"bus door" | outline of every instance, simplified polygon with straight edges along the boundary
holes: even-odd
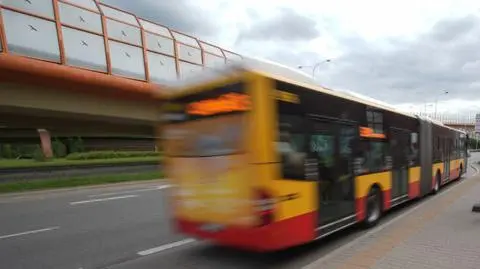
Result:
[[[402,198],[408,197],[408,174],[409,140],[410,133],[408,130],[404,130],[395,128],[391,128],[390,146],[390,150],[392,158],[392,186],[391,191],[392,205],[393,205],[402,201]]]
[[[308,155],[310,160],[316,162],[318,169],[318,183],[319,221],[318,225],[320,230],[325,233],[343,226],[350,223],[355,220],[354,193],[352,162],[353,143],[355,142],[358,135],[358,130],[355,125],[324,121],[317,120],[313,120],[313,127],[310,134]]]
[[[442,182],[448,181],[450,176],[450,169],[451,149],[451,140],[447,138],[443,138],[444,142],[443,144],[444,148],[443,150],[444,152],[444,160],[443,158],[444,164],[444,170],[442,178],[443,179]]]

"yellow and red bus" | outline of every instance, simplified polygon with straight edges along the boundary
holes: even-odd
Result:
[[[428,119],[400,112],[389,106],[318,86],[310,79],[292,70],[272,63],[231,65],[182,82],[169,88],[169,96],[162,106],[161,145],[165,153],[164,166],[166,176],[172,183],[170,202],[176,231],[198,238],[211,240],[219,244],[257,251],[273,251],[309,242],[329,235],[357,223],[373,226],[378,222],[384,212],[407,201],[438,191],[447,182],[461,177],[467,168],[466,134]]]

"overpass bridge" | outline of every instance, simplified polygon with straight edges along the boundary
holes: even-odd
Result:
[[[456,114],[432,113],[418,113],[418,114],[429,117],[436,120],[441,122],[446,125],[466,132],[472,137],[474,136],[475,128],[475,120],[476,114],[464,115]]]
[[[113,136],[124,135],[142,137],[154,134],[152,127],[157,118],[157,105],[152,93],[162,91],[162,84],[170,80],[191,75],[201,70],[241,59],[239,55],[188,35],[138,17],[133,14],[102,3],[97,0],[2,0],[0,4],[0,137],[24,137],[30,134],[25,128],[43,129],[40,133],[46,153],[49,154],[50,133],[60,136],[80,135]],[[461,129],[473,130],[473,121],[447,121],[440,119],[448,125]]]
[[[0,137],[15,135],[16,130],[27,128],[41,128],[57,134],[90,134],[117,135],[122,133],[130,135],[153,135],[152,124],[157,118],[157,104],[153,98],[153,92],[162,90],[161,85],[169,80],[190,75],[203,69],[241,59],[239,55],[188,35],[138,17],[133,14],[102,3],[97,0],[0,0]],[[40,135],[49,141],[49,133],[44,131]]]

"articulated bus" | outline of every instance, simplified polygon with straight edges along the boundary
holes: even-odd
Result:
[[[164,167],[166,176],[172,183],[170,201],[175,229],[181,233],[223,245],[258,251],[273,251],[287,248],[322,238],[357,223],[361,223],[368,227],[375,225],[386,210],[410,200],[438,192],[445,183],[462,177],[467,167],[466,134],[429,119],[401,112],[387,105],[353,95],[320,87],[300,72],[273,64],[263,63],[259,65],[239,64],[201,75],[194,79],[184,79],[168,89],[171,93],[162,105],[161,146],[164,152]]]

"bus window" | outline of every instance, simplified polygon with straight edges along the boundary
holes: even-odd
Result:
[[[321,168],[320,171],[321,176],[319,180],[331,180],[330,174],[332,174],[331,170],[334,165],[335,159],[335,138],[333,134],[312,134],[310,142],[310,152],[315,154],[319,164]]]
[[[374,130],[375,133],[384,133],[383,126],[383,116],[382,112],[373,110],[374,109],[368,108],[367,109],[367,119],[368,127]]]
[[[358,134],[358,129],[356,126],[346,125],[339,125],[339,155],[337,167],[337,171],[339,178],[338,180],[341,182],[342,194],[344,197],[348,197],[353,199],[354,195],[353,172],[353,151],[356,146]]]
[[[414,133],[416,132],[410,134],[410,144],[409,161],[409,165],[412,166],[417,164],[418,162],[419,151],[418,144],[418,133]]]
[[[305,171],[306,151],[305,153],[306,145],[306,137],[303,126],[303,120],[302,116],[281,114],[279,118],[279,130],[278,141],[276,141],[276,145],[277,151],[280,155],[281,159],[282,173],[282,178],[289,179],[305,179]]]
[[[357,153],[356,162],[356,170],[355,168],[357,174],[362,173],[370,173],[382,171],[389,168],[388,159],[389,159],[388,152],[388,143],[381,141],[376,141],[364,140],[359,142],[359,149]]]
[[[340,149],[340,156],[341,158],[350,159],[353,151],[355,139],[357,136],[356,129],[349,126],[347,127],[341,127],[340,132],[340,139],[339,143]]]
[[[465,157],[466,141],[467,140],[463,137],[460,137],[459,146],[460,150],[460,154],[459,157],[461,158]]]

